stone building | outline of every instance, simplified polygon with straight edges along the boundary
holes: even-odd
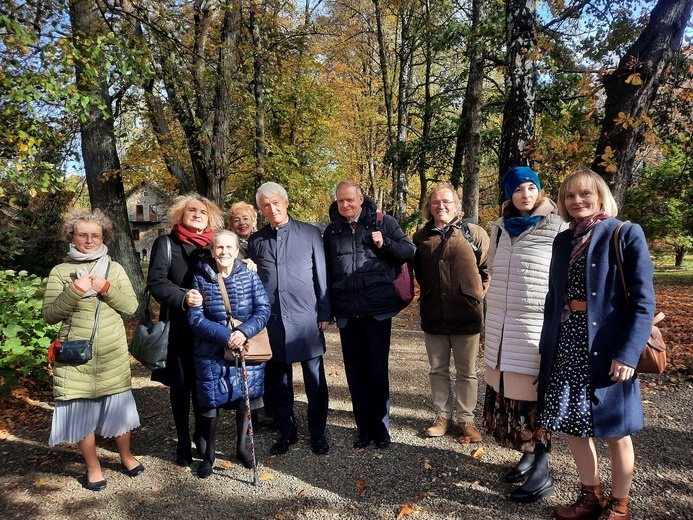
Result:
[[[135,249],[142,260],[149,260],[154,240],[159,236],[170,232],[171,228],[168,218],[168,212],[173,196],[159,189],[154,185],[148,185],[132,191],[127,198],[127,208]]]

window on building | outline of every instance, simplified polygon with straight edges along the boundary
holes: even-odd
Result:
[[[144,220],[144,206],[141,204],[137,204],[135,207],[135,219],[136,221],[140,221]]]
[[[139,241],[140,239],[140,230],[138,229],[134,229],[132,230],[133,240],[135,241]]]

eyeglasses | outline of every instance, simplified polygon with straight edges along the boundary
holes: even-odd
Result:
[[[454,205],[454,201],[442,200],[437,200],[435,201],[431,201],[430,204],[432,206],[443,206],[443,205],[447,207]]]
[[[78,233],[72,235],[82,240],[86,240],[90,238],[93,240],[91,241],[97,241],[102,240],[102,236],[103,235],[99,234]]]

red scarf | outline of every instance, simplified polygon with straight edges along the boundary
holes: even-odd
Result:
[[[598,222],[609,218],[609,214],[601,210],[591,216],[578,221],[572,220],[569,225],[570,229],[574,230],[574,238],[572,242],[573,247],[569,264],[571,266],[588,248],[591,241],[592,231]]]
[[[204,248],[211,243],[211,239],[215,231],[216,230],[210,230],[199,234],[190,231],[180,224],[175,224],[172,229],[172,233],[182,242],[192,245],[198,248]]]

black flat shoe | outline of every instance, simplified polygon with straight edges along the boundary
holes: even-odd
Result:
[[[386,434],[379,434],[375,436],[374,437],[374,442],[377,448],[383,449],[388,447],[391,443],[391,439],[389,433],[384,433]]]
[[[312,448],[313,452],[317,455],[321,455],[326,454],[329,450],[329,444],[325,436],[322,436],[312,440]]]
[[[356,449],[360,449],[365,448],[370,444],[371,440],[370,436],[366,434],[359,434],[356,440],[354,441],[353,446]]]
[[[513,501],[526,504],[535,502],[541,499],[551,496],[555,494],[552,477],[548,475],[548,478],[538,487],[536,489],[528,490],[523,489],[524,486],[519,487],[511,493],[510,497]]]
[[[145,468],[141,462],[137,466],[129,470],[126,467],[126,474],[130,477],[135,477],[139,475],[144,472]]]
[[[204,459],[198,468],[197,473],[199,478],[203,479],[207,478],[212,475],[213,471],[213,463],[208,459]]]
[[[525,481],[534,466],[534,460],[535,458],[533,453],[524,453],[522,457],[515,467],[510,472],[506,474],[505,479],[506,483],[517,483]]]
[[[88,474],[86,476],[86,487],[88,490],[95,491],[102,491],[106,489],[107,485],[107,483],[105,479],[99,481],[93,482],[89,481]]]
[[[298,440],[298,436],[296,432],[293,432],[289,434],[283,434],[274,444],[271,448],[270,453],[273,455],[277,455],[284,454],[289,451],[289,446],[295,444]]]

